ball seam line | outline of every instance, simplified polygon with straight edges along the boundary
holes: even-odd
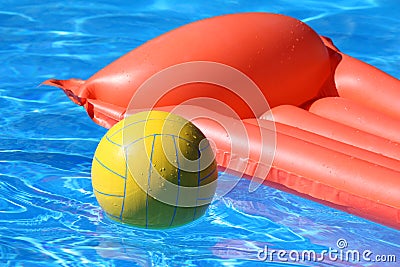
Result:
[[[107,196],[114,197],[122,198],[124,197],[123,195],[119,195],[106,193],[103,192],[98,190],[94,187],[93,186],[94,191],[95,191],[100,194]]]
[[[200,182],[203,181],[208,178],[216,172],[215,168],[213,168],[213,170],[208,174],[204,177],[200,179]]]
[[[177,164],[178,176],[177,193],[175,206],[174,210],[169,227],[171,227],[175,218],[176,215],[179,198],[180,186],[180,167],[178,155],[178,149],[176,143],[175,136],[172,136],[173,141],[174,145],[176,158]]]
[[[193,217],[192,221],[194,221],[196,217],[197,211],[198,202],[199,192],[199,188],[201,181],[201,175],[200,171],[201,167],[201,163],[199,159],[198,161],[197,179],[198,181],[197,185],[196,200],[196,204],[194,210]],[[201,151],[202,150],[198,149],[198,157],[200,160],[201,156]]]
[[[116,172],[102,162],[95,156],[94,159],[104,168],[110,172],[114,174],[123,179],[125,179],[127,178],[122,175]]]
[[[146,196],[146,230],[148,227],[148,211],[149,193],[151,177],[152,165],[153,155],[155,143],[156,138],[156,134],[153,134],[153,138],[152,147],[150,155],[150,160],[148,174],[148,180]]]
[[[205,150],[209,148],[210,147],[210,143],[208,142],[206,143],[208,144],[204,147],[198,150],[200,151],[200,152]],[[208,140],[207,139],[207,141],[208,141]]]
[[[111,140],[110,137],[106,136],[105,135],[106,140],[110,142],[110,143],[119,147],[121,147],[121,144],[119,144]]]
[[[124,187],[124,191],[123,200],[121,205],[120,220],[122,221],[123,214],[125,206],[126,192],[126,186],[128,174],[128,168],[127,157],[127,153],[125,153],[125,176]]]

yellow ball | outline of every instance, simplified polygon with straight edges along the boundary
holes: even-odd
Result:
[[[179,116],[170,113],[158,111],[149,111],[135,114],[124,119],[112,127],[101,140],[96,150],[92,164],[92,184],[97,201],[108,216],[114,220],[140,227],[151,228],[169,228],[185,224],[194,221],[205,213],[215,193],[218,173],[214,155],[209,143],[201,131],[190,122]]]

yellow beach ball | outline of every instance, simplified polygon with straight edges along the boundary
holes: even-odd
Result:
[[[183,118],[174,114],[160,111],[148,111],[134,114],[122,120],[112,127],[101,140],[96,150],[92,164],[92,182],[94,193],[99,204],[108,216],[114,220],[140,227],[149,228],[169,228],[185,224],[194,221],[205,213],[215,193],[218,173],[213,151],[208,141],[200,130],[190,122]]]

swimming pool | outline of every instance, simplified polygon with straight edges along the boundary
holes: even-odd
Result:
[[[39,5],[31,1],[20,1],[17,6],[6,0],[0,4],[1,57],[0,102],[1,118],[3,127],[0,136],[0,263],[6,266],[259,266],[265,261],[265,265],[281,266],[346,266],[361,264],[325,256],[323,261],[298,261],[287,258],[288,263],[264,259],[264,249],[292,251],[310,250],[322,257],[324,251],[338,250],[347,243],[347,248],[361,252],[369,250],[375,255],[396,255],[399,262],[400,232],[274,189],[263,186],[253,193],[248,193],[248,181],[242,181],[229,194],[215,199],[206,215],[191,225],[167,231],[153,231],[133,228],[114,223],[104,216],[93,195],[90,177],[91,160],[98,142],[106,131],[92,122],[82,108],[76,106],[67,99],[61,91],[48,87],[37,87],[43,80],[54,77],[67,78],[77,74],[84,79],[123,54],[147,40],[171,29],[195,20],[219,14],[247,11],[261,11],[281,13],[302,19],[321,34],[331,37],[341,50],[372,64],[396,77],[400,77],[399,8],[394,0],[380,4],[376,1],[336,1],[332,3],[317,1],[303,1],[297,4],[292,1],[280,1],[275,3],[235,1],[196,1],[186,4],[176,1],[137,1],[133,4],[126,0],[111,4],[106,1],[71,1],[67,3],[52,0]],[[230,175],[221,173],[219,187],[221,191]],[[376,263],[362,262],[363,266],[376,266]]]

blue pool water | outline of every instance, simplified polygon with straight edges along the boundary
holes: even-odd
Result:
[[[90,177],[91,160],[97,144],[106,131],[91,121],[82,108],[75,105],[58,89],[37,86],[47,78],[87,78],[101,68],[138,45],[155,36],[189,22],[215,15],[246,11],[264,11],[290,15],[306,22],[321,34],[331,37],[342,51],[372,64],[396,77],[400,78],[400,9],[396,0],[278,1],[250,1],[230,0],[185,2],[176,0],[134,1],[57,1],[47,0],[40,4],[32,0],[11,1],[3,0],[0,4],[0,118],[1,125],[0,136],[0,266],[265,266],[398,266],[400,259],[400,232],[286,193],[263,186],[253,193],[248,193],[248,181],[243,181],[230,193],[213,201],[206,215],[191,225],[167,231],[153,231],[133,228],[112,222],[104,216],[93,195]],[[326,257],[324,261],[316,262],[309,261],[263,262],[261,250],[266,247],[270,250],[312,250],[318,253],[331,249],[338,249],[337,240],[349,243],[347,248],[360,251],[370,250],[375,255],[397,255],[397,263],[358,263]],[[219,191],[230,180],[229,175],[221,173]]]

